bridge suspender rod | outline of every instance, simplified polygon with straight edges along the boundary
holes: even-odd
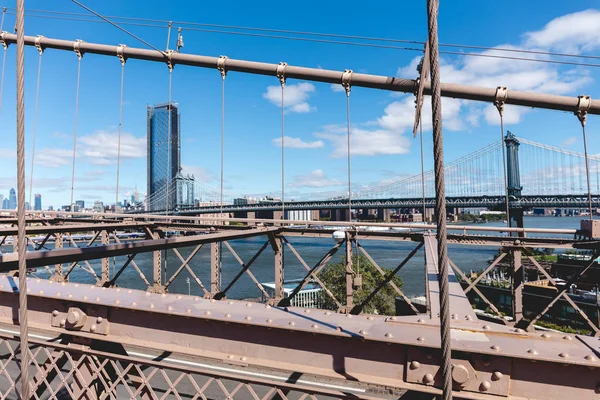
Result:
[[[0,114],[2,110],[2,99],[4,83],[4,74],[6,62],[8,43],[4,40],[3,35],[3,33],[0,33],[0,44],[2,45],[3,49],[3,57],[1,70],[0,75]]]
[[[75,163],[76,157],[77,135],[79,100],[80,81],[81,73],[81,60],[84,53],[79,47],[82,42],[81,40],[76,40],[73,44],[72,50],[74,50],[78,58],[76,91],[75,106],[74,128],[73,139],[72,173],[71,189],[70,210],[72,212],[74,212],[74,185]]]
[[[171,59],[173,52],[169,50],[167,65],[169,69],[168,103],[167,105],[168,119],[168,128],[167,151],[166,185],[166,192],[165,205],[166,215],[170,214],[169,213],[170,203],[170,196],[169,183],[172,178],[172,162],[171,158],[172,146],[172,131],[171,133],[172,125],[172,103],[171,105],[172,97],[172,74],[174,65]]]
[[[442,107],[438,45],[438,16],[439,0],[427,0],[427,6],[429,51],[430,57],[430,69],[432,93],[431,99],[432,105],[433,144],[435,177],[436,211],[437,227],[436,236],[437,240],[438,272],[440,313],[441,354],[442,395],[441,400],[452,400],[451,352],[449,288],[448,275],[449,260],[447,250],[446,212],[444,157],[443,152]]]
[[[348,221],[351,222],[352,220],[352,208],[351,203],[352,199],[351,186],[351,138],[350,115],[350,97],[353,72],[353,70],[346,70],[345,71],[342,77],[342,85],[345,89],[347,102],[346,101],[347,109],[347,169],[348,191]]]
[[[24,66],[24,0],[17,0],[16,27],[18,36],[17,51],[16,74],[17,81],[16,94],[17,128],[16,132],[17,152],[17,168],[18,198],[17,207],[18,229],[18,247],[17,245],[19,276],[19,307],[18,311],[19,317],[20,335],[21,398],[29,400],[29,363],[28,328],[27,285],[26,268],[27,270],[26,253],[25,202],[25,99]]]
[[[505,208],[507,227],[510,227],[509,197],[507,177],[507,168],[506,151],[504,141],[504,127],[503,116],[504,106],[508,91],[506,87],[499,86],[496,90],[496,100],[494,103],[499,113],[500,117],[501,135],[501,139],[500,144],[502,148],[502,163],[504,183],[505,199]]]
[[[579,101],[577,97],[560,96],[528,92],[508,91],[505,103],[522,106],[576,112],[578,108]],[[127,47],[123,53],[127,58],[158,62],[166,62],[168,58],[172,63],[199,67],[217,69],[219,58],[199,55],[176,53],[166,55],[160,51]],[[414,93],[418,87],[417,80],[395,77],[354,73],[352,77],[352,85],[356,87],[364,87],[408,93]],[[448,97],[492,103],[496,100],[496,89],[456,84],[446,84],[440,83],[440,92],[442,97]],[[290,79],[298,79],[336,84],[341,84],[343,72],[287,65],[286,70],[286,77]],[[231,59],[227,59],[227,71],[243,72],[254,74],[276,76],[278,64],[274,64]],[[81,43],[80,48],[87,53],[114,56],[117,46],[91,43]],[[46,48],[72,51],[74,42],[65,40],[43,38],[41,44]],[[600,100],[591,100],[588,114],[600,115]],[[9,43],[16,43],[16,35],[2,32],[3,39]],[[25,45],[35,46],[35,36],[25,36]],[[424,94],[431,94],[431,86],[430,82],[424,82]]]
[[[284,117],[285,109],[285,96],[284,98],[285,90],[286,77],[285,70],[286,72],[287,63],[283,62],[280,62],[277,69],[277,76],[280,82],[281,86],[281,208],[282,214],[281,219],[285,219],[285,121]]]
[[[225,125],[225,80],[227,73],[225,65],[226,60],[228,56],[220,56],[218,62],[218,69],[222,78],[221,93],[221,147],[220,190],[220,217],[223,218],[223,196],[224,174],[224,147]],[[221,241],[220,246],[219,250],[221,250]],[[221,255],[221,252],[218,253]]]
[[[591,104],[591,98],[588,96],[580,95],[579,98],[578,111],[575,113],[581,123],[582,129],[585,163],[586,171],[588,203],[589,207],[590,219],[593,219],[593,215],[592,202],[590,181],[589,162],[587,149],[586,126],[587,116],[588,110]]]
[[[122,132],[123,110],[123,102],[124,80],[124,71],[126,59],[122,54],[123,48],[127,46],[124,45],[119,45],[117,55],[121,63],[121,75],[120,90],[119,113],[118,138],[117,160],[116,183],[116,189],[115,194],[116,198],[115,203],[115,212],[117,211],[119,192],[120,165],[121,153],[121,136]]]

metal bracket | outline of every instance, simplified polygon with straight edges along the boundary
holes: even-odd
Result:
[[[578,95],[578,109],[575,113],[583,127],[585,127],[588,112],[591,106],[592,101],[590,96],[584,95]]]
[[[174,67],[174,64],[171,57],[173,53],[173,50],[168,50],[166,53],[167,58],[168,57],[167,64],[168,68],[171,73]]]
[[[0,43],[1,43],[4,50],[6,50],[7,49],[9,44],[5,41],[4,36],[7,32],[6,31],[2,31],[1,33],[0,31]]]
[[[498,86],[496,90],[496,99],[494,102],[494,104],[498,110],[498,111],[502,116],[504,109],[504,105],[506,100],[508,96],[508,91],[506,87],[504,87]]]
[[[35,39],[35,46],[37,49],[40,55],[42,55],[44,51],[44,49],[42,45],[41,44],[41,39],[45,37],[41,35],[38,35]]]
[[[181,48],[184,47],[183,37],[181,33],[182,32],[182,28],[180,26],[178,29],[178,36],[176,46],[176,52],[179,53]]]
[[[78,39],[73,43],[73,48],[79,60],[81,60],[83,56],[83,53],[80,49],[80,44],[85,41]]]
[[[342,75],[342,81],[341,83],[346,92],[347,96],[351,95],[350,94],[351,88],[351,83],[353,71],[348,69],[346,69]]]
[[[288,64],[285,62],[280,62],[278,66],[277,67],[277,71],[276,73],[279,80],[281,84],[281,86],[285,86],[286,80],[285,71]]]
[[[126,62],[127,58],[123,55],[124,48],[128,46],[121,44],[117,47],[117,57],[118,57],[120,61],[122,66],[124,66]]]
[[[79,308],[75,307],[70,307],[66,313],[55,310],[52,313],[51,326],[58,327],[71,331],[79,331],[93,333],[103,335],[108,335],[109,331],[109,321],[102,317],[95,317],[89,316]]]
[[[227,56],[221,55],[217,61],[217,68],[219,71],[221,75],[223,80],[224,80],[227,74],[227,70],[225,64],[225,63],[228,58]]]

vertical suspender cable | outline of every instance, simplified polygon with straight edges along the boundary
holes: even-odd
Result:
[[[3,41],[2,40],[3,51],[3,55],[2,68],[0,74],[0,114],[2,110],[2,102],[4,82],[4,74],[7,55],[7,52],[8,44]]]
[[[438,44],[438,21],[437,23],[439,0],[428,0],[427,4],[431,75],[431,90],[433,137],[436,196],[437,237],[438,251],[438,278],[440,293],[439,299],[440,303],[441,364],[443,384],[443,400],[452,400],[450,317],[447,244],[446,229],[446,211],[444,165],[443,149],[442,110],[439,63]]]
[[[169,196],[170,198],[169,186],[171,178],[172,173],[171,169],[172,165],[171,156],[172,142],[171,144],[172,138],[171,128],[172,124],[172,107],[171,103],[172,89],[172,76],[173,66],[170,61],[168,63],[169,69],[169,76],[168,99],[167,107],[168,117],[168,128],[167,151],[167,159],[166,178],[166,182],[165,215],[169,215],[170,201]],[[169,60],[170,60],[170,52],[169,54]]]
[[[352,207],[351,203],[352,199],[351,186],[351,128],[350,124],[351,120],[350,115],[350,103],[351,81],[353,70],[345,70],[342,77],[342,84],[346,92],[347,104],[347,170],[348,192],[348,221],[351,222],[352,220]]]
[[[496,100],[494,104],[498,110],[500,117],[501,132],[500,139],[501,139],[500,144],[502,148],[503,172],[504,183],[505,199],[505,211],[506,215],[507,227],[510,227],[509,198],[507,175],[507,167],[506,152],[504,140],[504,128],[503,117],[504,105],[507,95],[507,87],[497,87],[496,92]]]
[[[225,66],[226,56],[220,56],[218,63],[218,69],[222,78],[221,93],[222,97],[221,106],[221,153],[220,184],[220,217],[223,218],[223,198],[224,176],[224,148],[225,126],[225,80],[227,72]],[[219,243],[219,252],[218,250],[219,257],[218,274],[219,288],[221,288],[222,278],[222,240]],[[225,224],[225,220],[221,223]]]
[[[78,57],[77,79],[76,88],[75,111],[74,125],[73,144],[72,169],[71,193],[70,206],[70,211],[74,213],[74,184],[75,164],[76,156],[77,134],[78,119],[79,101],[80,80],[81,70],[81,64],[82,54],[79,50],[79,45],[80,41],[76,41],[74,46]]]
[[[35,208],[32,204],[33,181],[34,169],[35,149],[37,133],[37,127],[38,111],[39,99],[40,83],[42,60],[43,48],[38,44],[39,59],[38,63],[37,80],[36,92],[35,107],[34,116],[33,139],[32,143],[31,166],[30,174],[29,197],[29,206]],[[36,40],[37,42],[39,39],[39,35]]]
[[[423,207],[423,211],[422,222],[425,223],[426,221],[426,199],[425,188],[424,165],[424,159],[423,136],[422,123],[422,119],[420,116],[419,120],[420,138],[421,163],[421,183],[422,189]]]
[[[27,306],[26,250],[25,215],[25,131],[24,125],[25,121],[24,64],[24,0],[17,0],[17,7],[16,25],[17,33],[17,58],[16,67],[17,83],[16,87],[17,117],[17,173],[18,201],[17,205],[18,225],[18,244],[17,248],[18,254],[19,280],[19,314],[20,336],[21,376],[21,398],[29,399],[29,376],[28,372],[29,362]]]
[[[118,137],[117,162],[116,178],[115,207],[115,213],[117,211],[119,192],[120,169],[121,147],[121,136],[122,132],[123,112],[123,103],[124,81],[124,75],[125,59],[121,54],[119,56],[121,63],[121,73],[119,107],[119,114]],[[123,45],[122,45],[119,47],[122,52]]]
[[[285,219],[285,151],[285,126],[284,124],[285,120],[284,116],[285,112],[285,98],[284,98],[286,78],[285,74],[285,70],[288,64],[284,62],[280,62],[277,68],[277,77],[279,78],[281,86],[281,199],[282,219]]]
[[[587,111],[591,104],[591,98],[588,96],[579,96],[578,98],[579,102],[578,107],[579,109],[576,114],[582,126],[582,130],[584,149],[585,165],[586,169],[587,189],[588,202],[590,217],[590,219],[593,219],[593,215],[592,202],[590,180],[589,166],[589,162],[587,148],[586,126],[587,116]]]

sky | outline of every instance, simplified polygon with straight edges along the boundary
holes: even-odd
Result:
[[[66,205],[70,202],[73,138],[77,132],[74,193],[75,200],[115,202],[117,137],[121,67],[118,58],[87,54],[82,59],[78,118],[75,126],[76,53],[48,49],[42,56],[38,114],[35,120],[36,83],[39,55],[34,47],[26,50],[26,173],[29,186],[34,125],[38,122],[33,174],[33,193],[42,193],[44,207]],[[305,1],[296,9],[268,1],[236,2],[86,0],[84,4],[103,15],[365,36],[422,41],[427,38],[426,2],[378,2],[370,9],[361,2],[347,3]],[[439,20],[439,41],[445,43],[596,55],[600,46],[600,0],[478,2],[441,0]],[[286,200],[315,193],[345,193],[347,184],[346,135],[346,96],[341,86],[288,79],[286,84],[285,131],[285,172]],[[225,79],[225,192],[232,196],[280,195],[281,186],[281,93],[278,78],[230,72]],[[414,96],[362,88],[351,88],[351,165],[353,191],[384,184],[421,171],[419,139],[413,139]],[[416,66],[422,54],[417,51],[341,45],[183,30],[184,53],[275,63],[283,61],[293,65],[416,79]],[[218,71],[177,65],[172,72],[172,98],[181,108],[182,169],[212,187],[219,188],[221,128],[221,78]],[[599,68],[441,54],[441,82],[576,96],[584,94],[599,98]],[[169,73],[166,64],[129,60],[125,67],[119,200],[125,198],[136,186],[143,197],[146,191],[146,105],[168,101]],[[500,139],[499,115],[493,105],[453,99],[443,99],[444,156],[448,162]],[[506,106],[504,127],[523,138],[582,152],[581,127],[576,117],[569,113]],[[25,19],[25,34],[143,48],[147,46],[108,24],[34,17],[30,12]],[[16,187],[15,45],[8,47],[0,116],[0,193],[7,197],[10,187]],[[88,13],[84,9],[67,0],[25,0],[26,10]],[[167,40],[167,28],[122,25],[154,46],[164,50]],[[426,97],[423,116],[425,165],[428,170],[433,165],[430,100]],[[600,153],[598,117],[588,117],[589,153]],[[0,0],[0,6],[10,7],[2,29],[13,31],[15,1]],[[174,48],[178,23],[174,22],[170,48]],[[394,44],[418,49],[419,45]],[[577,60],[596,64],[595,59]]]

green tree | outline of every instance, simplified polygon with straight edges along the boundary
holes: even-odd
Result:
[[[353,300],[355,305],[359,305],[377,288],[380,283],[384,281],[384,277],[380,274],[369,260],[360,254],[359,260],[353,256],[353,270],[355,275],[360,274],[362,277],[362,283],[361,287],[355,288],[353,294]],[[345,278],[345,270],[346,260],[344,256],[341,262],[330,264],[323,269],[319,275],[320,278],[326,286],[338,300],[343,305],[345,305],[346,289]],[[395,315],[395,299],[397,294],[393,287],[388,283],[368,302],[362,310],[363,313],[370,314],[391,315]],[[336,305],[333,301],[327,294],[323,293],[324,308],[336,309]],[[403,283],[401,278],[395,275],[391,280],[397,287],[401,288]],[[386,276],[393,270],[384,268],[383,269]]]

